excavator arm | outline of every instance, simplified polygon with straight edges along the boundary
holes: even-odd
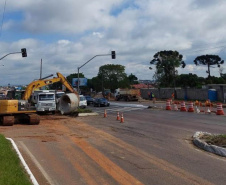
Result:
[[[31,95],[35,88],[36,89],[37,89],[44,86],[52,84],[57,82],[61,82],[71,93],[75,93],[78,97],[78,94],[73,88],[69,82],[67,80],[61,73],[57,72],[57,75],[58,77],[50,79],[42,80],[37,80],[30,83],[27,87],[22,99],[24,100],[28,100],[29,99]]]

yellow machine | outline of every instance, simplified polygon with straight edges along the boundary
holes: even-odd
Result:
[[[39,124],[40,120],[39,116],[36,113],[35,107],[31,107],[28,101],[31,95],[34,90],[44,86],[52,84],[57,82],[61,82],[70,92],[74,93],[78,96],[77,92],[75,91],[71,85],[67,80],[62,74],[58,72],[57,75],[58,77],[50,79],[46,79],[44,80],[42,79],[31,82],[27,87],[23,96],[22,100],[0,100],[0,124],[6,126],[11,126],[15,123],[25,123],[33,125],[35,125]]]

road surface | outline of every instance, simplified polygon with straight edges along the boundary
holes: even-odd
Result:
[[[107,118],[104,118],[102,112],[106,108],[96,108],[100,111],[100,116],[80,117],[72,117],[57,115],[50,115],[42,116],[40,125],[15,125],[12,127],[0,127],[0,133],[2,133],[7,137],[11,137],[15,141],[35,176],[40,184],[68,184],[66,185],[78,184],[166,184],[225,184],[226,180],[226,159],[203,151],[193,146],[191,139],[193,134],[197,131],[204,131],[212,133],[226,133],[226,117],[213,114],[208,115],[174,111],[169,111],[154,109],[124,107],[110,106],[107,112]],[[124,124],[116,120],[118,110],[124,114]]]

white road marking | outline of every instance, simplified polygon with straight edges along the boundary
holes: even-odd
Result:
[[[29,150],[26,146],[22,141],[19,141],[20,144],[27,153],[38,168],[49,183],[49,184],[54,185],[58,184],[54,182],[49,176],[46,172],[41,165],[34,156]]]
[[[108,113],[113,112],[126,112],[138,110],[142,110],[146,108],[136,107],[138,108],[134,107],[113,107],[114,108],[99,109],[101,110],[95,109],[94,111],[98,113],[104,113],[104,111],[105,109]]]

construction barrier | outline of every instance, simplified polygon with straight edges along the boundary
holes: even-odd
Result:
[[[185,112],[183,111],[187,111],[185,104],[184,100],[183,102],[182,100],[181,105],[180,111]]]
[[[171,110],[170,100],[167,100],[166,105],[166,110]]]
[[[176,103],[174,103],[174,109],[172,110],[178,111],[178,107]]]
[[[194,112],[193,102],[189,102],[188,107],[188,112]]]
[[[221,103],[217,103],[217,110],[216,115],[224,115],[224,113],[223,108]]]

